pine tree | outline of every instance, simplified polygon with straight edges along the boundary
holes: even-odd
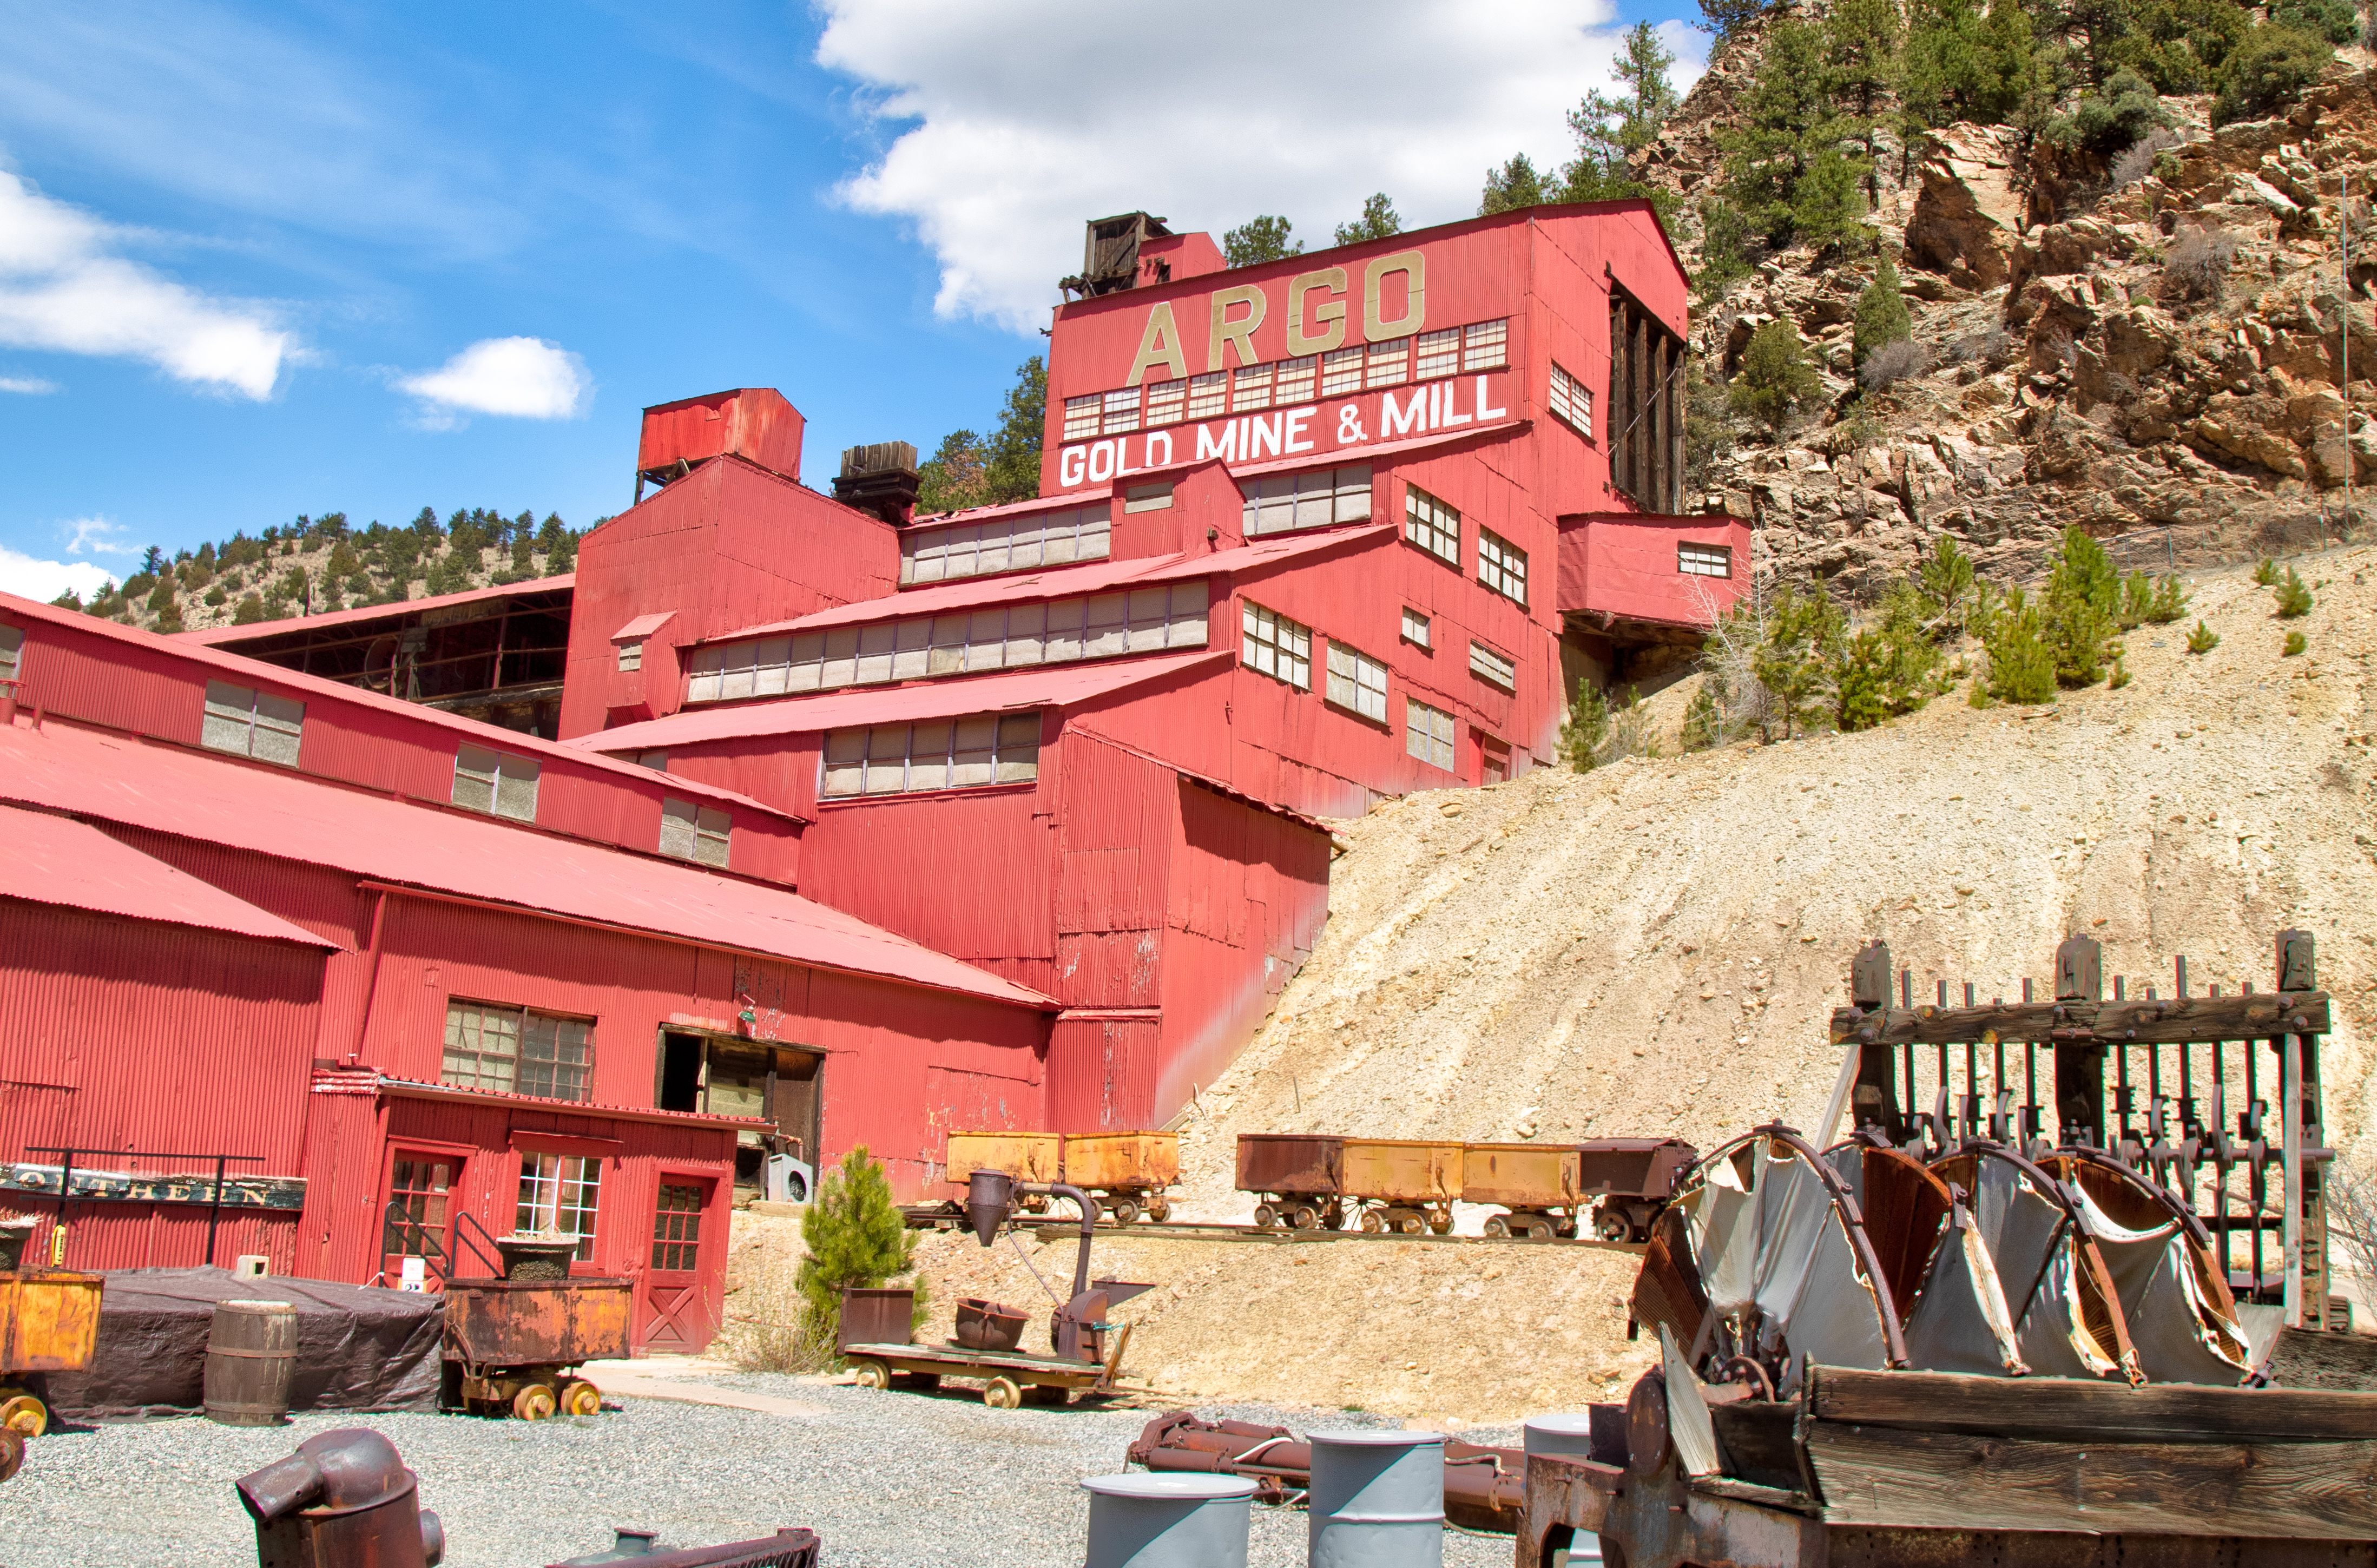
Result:
[[[815,1342],[831,1345],[839,1321],[842,1287],[877,1288],[914,1269],[914,1239],[892,1196],[888,1179],[863,1144],[853,1148],[837,1168],[826,1174],[802,1221],[805,1252],[794,1281],[802,1299],[805,1325]]]
[[[936,515],[985,504],[988,454],[985,442],[972,429],[960,429],[946,436],[934,455],[919,465],[919,514]]]
[[[1747,28],[1767,10],[1765,0],[1699,0],[1703,18],[1702,29],[1722,39],[1730,39]]]
[[[1804,591],[1796,584],[1785,584],[1769,609],[1765,637],[1752,655],[1753,674],[1773,698],[1784,723],[1786,739],[1823,712],[1834,684],[1834,670],[1846,630],[1846,617],[1838,604],[1821,590]]]
[[[1580,678],[1569,712],[1558,737],[1558,751],[1562,761],[1576,772],[1589,772],[1602,761],[1611,733],[1611,711],[1603,691],[1589,676]]]
[[[1762,422],[1777,436],[1790,413],[1821,396],[1822,383],[1805,355],[1796,329],[1789,320],[1778,318],[1761,327],[1751,337],[1728,391],[1728,405],[1737,413]]]
[[[1557,183],[1543,181],[1541,200],[1575,202],[1643,198],[1651,200],[1664,222],[1673,223],[1681,207],[1675,192],[1636,179],[1630,161],[1653,143],[1679,102],[1669,75],[1676,57],[1662,45],[1654,26],[1640,21],[1625,33],[1622,50],[1611,68],[1620,90],[1614,95],[1593,90],[1566,118],[1577,143],[1577,154],[1561,171]]]
[[[1392,236],[1402,232],[1402,220],[1384,193],[1380,191],[1367,199],[1358,217],[1350,222],[1337,225],[1333,233],[1333,243],[1339,246]]]
[[[1855,126],[1865,141],[1869,163],[1876,155],[1875,135],[1880,103],[1887,95],[1897,72],[1902,30],[1897,0],[1835,0],[1824,24],[1826,93],[1837,106],[1854,107]]]
[[[1005,394],[999,423],[989,442],[985,476],[987,502],[997,504],[1030,498],[1038,494],[1047,389],[1047,374],[1045,360],[1036,354],[1018,367],[1016,384]]]
[[[1884,255],[1879,261],[1874,280],[1861,292],[1853,311],[1853,362],[1860,366],[1871,353],[1887,343],[1906,341],[1912,338],[1911,317],[1901,292],[1897,270],[1890,257]]]
[[[1260,215],[1224,233],[1224,257],[1230,268],[1240,268],[1277,260],[1304,252],[1303,242],[1288,242],[1293,224],[1282,215]]]
[[[1539,205],[1555,198],[1542,175],[1524,152],[1514,154],[1501,168],[1487,170],[1477,215],[1482,216]]]

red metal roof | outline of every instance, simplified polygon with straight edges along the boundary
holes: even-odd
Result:
[[[0,592],[0,613],[23,624],[45,623],[100,638],[158,650],[251,684],[300,694],[310,693],[407,718],[502,750],[586,762],[649,783],[654,775],[649,770],[526,734],[494,725],[190,640],[192,634],[163,636]],[[687,780],[671,778],[669,789],[799,823],[806,820],[795,812],[732,791]],[[422,605],[472,596],[454,595],[443,600],[412,602]],[[541,580],[549,585],[574,581],[574,577]]]
[[[22,721],[0,729],[0,799],[146,829],[485,903],[1036,1008],[1057,1005],[1041,994],[794,893],[685,864],[514,828],[491,818],[388,796],[268,766],[224,760],[197,750],[109,735],[54,721],[37,731]]]
[[[707,643],[910,617],[942,611],[1083,594],[1209,575],[1245,572],[1342,546],[1367,544],[1394,531],[1393,524],[1377,523],[1271,536],[1231,549],[1202,554],[1184,553],[1084,564],[943,584],[843,605],[791,620],[747,628],[703,640]]]
[[[372,1074],[374,1092],[400,1097],[501,1104],[605,1119],[628,1120],[714,1127],[725,1131],[750,1129],[774,1130],[775,1124],[761,1118],[734,1117],[703,1112],[675,1111],[653,1107],[603,1105],[472,1088]]]
[[[422,598],[243,625],[227,625],[173,634],[176,640],[209,646],[233,645],[295,631],[334,628],[383,619],[395,619],[424,611],[534,592],[574,588],[575,573],[567,574]]]
[[[337,945],[169,865],[144,855],[87,824],[67,817],[0,806],[0,838],[7,851],[0,856],[0,897],[334,950]]]
[[[1003,711],[1068,706],[1205,664],[1224,666],[1236,656],[1224,649],[1111,660],[969,676],[949,676],[896,687],[871,686],[823,694],[690,711],[580,736],[566,744],[585,749],[627,752],[740,737],[816,732],[850,726],[905,722]]]
[[[943,514],[928,514],[914,518],[909,526],[914,528],[964,523],[993,518],[1023,515],[1038,511],[1082,506],[1113,498],[1110,486],[1102,485],[1094,487],[998,505],[964,509]]]
[[[638,640],[649,637],[674,617],[675,611],[662,611],[637,616],[613,633],[610,640],[615,642]]]

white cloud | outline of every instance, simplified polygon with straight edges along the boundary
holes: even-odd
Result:
[[[460,413],[473,413],[536,419],[568,419],[583,412],[593,385],[581,358],[555,343],[525,336],[481,340],[466,348],[436,370],[399,377],[397,385],[426,404],[427,424],[449,426]]]
[[[0,591],[45,602],[54,599],[70,587],[86,598],[95,594],[103,584],[114,579],[114,574],[95,563],[44,560],[27,556],[6,545],[0,545]]]
[[[178,379],[260,400],[269,396],[295,341],[253,304],[208,298],[144,267],[109,253],[116,232],[87,212],[49,197],[14,174],[0,169],[0,345],[147,361]]]
[[[0,393],[8,393],[29,395],[45,395],[58,391],[57,384],[43,377],[0,376]]]
[[[1345,0],[1286,6],[1255,0],[1212,0],[1199,7],[1108,6],[1091,22],[1068,0],[984,6],[966,0],[824,0],[829,18],[817,59],[868,84],[874,114],[900,130],[882,158],[840,188],[856,209],[910,219],[940,262],[939,315],[984,317],[1023,333],[1045,325],[1057,279],[1079,269],[1083,221],[1141,207],[1213,235],[1262,211],[1286,214],[1306,244],[1320,247],[1372,191],[1387,192],[1410,227],[1472,216],[1487,170],[1523,150],[1542,166],[1561,162],[1572,149],[1563,115],[1590,88],[1607,85],[1618,35],[1611,0],[1507,0],[1492,5],[1444,5],[1436,0]],[[1682,90],[1702,68],[1698,35],[1663,28]]]
[[[122,525],[102,516],[90,516],[69,521],[64,527],[70,534],[66,548],[68,555],[81,557],[94,554],[128,557],[138,553],[125,541],[125,531]]]

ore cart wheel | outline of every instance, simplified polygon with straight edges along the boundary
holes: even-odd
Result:
[[[520,1389],[511,1401],[512,1413],[519,1418],[529,1421],[537,1421],[552,1417],[558,1406],[555,1389],[551,1385],[541,1382],[532,1382]]]
[[[1394,1222],[1394,1229],[1402,1235],[1417,1236],[1426,1232],[1427,1221],[1419,1215],[1407,1213],[1397,1217]]]
[[[23,1434],[12,1428],[0,1425],[0,1482],[4,1482],[15,1476],[22,1466],[26,1440]]]
[[[1374,1210],[1363,1211],[1360,1220],[1360,1228],[1364,1233],[1376,1235],[1385,1232],[1386,1224],[1380,1213]]]
[[[1110,1206],[1109,1213],[1111,1219],[1117,1226],[1127,1227],[1132,1224],[1139,1218],[1141,1212],[1140,1205],[1129,1198],[1116,1200]]]
[[[1431,1234],[1438,1236],[1449,1235],[1453,1227],[1453,1218],[1450,1212],[1429,1215],[1427,1226]]]
[[[559,1404],[562,1414],[577,1417],[588,1417],[599,1415],[602,1409],[602,1395],[598,1387],[587,1380],[573,1378],[564,1382],[559,1392]]]
[[[1259,1228],[1271,1228],[1279,1223],[1280,1216],[1276,1209],[1269,1203],[1259,1203],[1254,1212],[1254,1224]]]
[[[1493,1238],[1508,1238],[1511,1233],[1511,1227],[1505,1216],[1498,1214],[1489,1217],[1484,1224],[1484,1235]]]
[[[0,1426],[30,1438],[42,1436],[46,1430],[49,1414],[42,1401],[30,1394],[19,1391],[8,1391],[5,1401],[0,1401]]]
[[[983,1396],[985,1404],[992,1408],[1011,1409],[1018,1407],[1023,1399],[1021,1390],[1016,1382],[1003,1376],[997,1376],[989,1380],[985,1387]]]
[[[1162,1223],[1168,1221],[1172,1212],[1172,1206],[1168,1198],[1161,1194],[1156,1194],[1150,1197],[1147,1203],[1147,1214],[1153,1222]]]
[[[1547,1240],[1553,1239],[1554,1227],[1549,1220],[1541,1216],[1530,1216],[1524,1223],[1524,1234],[1531,1240]]]
[[[1300,1204],[1293,1212],[1289,1219],[1290,1227],[1299,1230],[1311,1230],[1318,1227],[1320,1215],[1314,1207],[1308,1204]]]
[[[892,1374],[887,1363],[874,1359],[861,1358],[852,1363],[854,1382],[856,1386],[879,1390],[890,1387]]]
[[[1625,1215],[1614,1210],[1605,1210],[1595,1217],[1595,1234],[1603,1240],[1615,1242],[1627,1240],[1630,1233],[1630,1227]]]

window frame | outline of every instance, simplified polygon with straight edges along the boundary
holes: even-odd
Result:
[[[0,683],[21,683],[26,638],[24,628],[11,625],[0,624]]]
[[[1371,521],[1375,515],[1377,472],[1371,463],[1360,462],[1300,469],[1288,473],[1265,474],[1240,481],[1242,536],[1251,539]],[[1266,521],[1284,514],[1286,521]]]
[[[732,816],[723,808],[673,796],[664,796],[657,848],[663,856],[717,869],[729,869],[731,860]]]
[[[1407,480],[1404,485],[1405,505],[1403,535],[1405,543],[1416,547],[1444,566],[1458,571],[1462,563],[1462,512],[1455,507]],[[1449,552],[1434,541],[1446,538],[1449,531]]]
[[[206,749],[293,769],[299,768],[302,752],[305,703],[262,689],[210,678],[203,690],[200,746]],[[238,744],[228,744],[235,733]],[[259,746],[259,736],[269,738]]]
[[[1714,545],[1697,541],[1678,541],[1678,569],[1679,575],[1716,581],[1731,581],[1732,552],[1730,545]],[[1695,569],[1691,557],[1694,551],[1714,559],[1702,564],[1712,564],[1720,569],[1715,570]]]
[[[1481,525],[1479,532],[1478,557],[1476,580],[1482,585],[1524,608],[1528,604],[1528,554],[1508,540]],[[1516,592],[1511,589],[1515,581]]]
[[[1294,689],[1308,692],[1312,690],[1311,659],[1312,628],[1248,598],[1241,598],[1241,666]],[[1301,671],[1301,679],[1276,667],[1291,660]],[[1281,640],[1281,628],[1285,628],[1299,646],[1288,648]],[[1258,651],[1267,651],[1273,668],[1265,668]]]
[[[1328,639],[1327,682],[1322,700],[1339,711],[1383,727],[1388,724],[1390,673],[1388,665],[1337,638]],[[1340,669],[1341,661],[1350,667]]]
[[[452,1087],[578,1104],[591,1103],[598,1018],[469,997],[449,995],[441,1050],[438,1082]],[[466,1050],[456,1043],[457,1026],[468,1013],[476,1013],[480,1030],[466,1052],[472,1059],[467,1083],[460,1074],[454,1059]],[[508,1054],[491,1052],[483,1045],[487,1036],[484,1025],[491,1019],[509,1020],[511,1048]],[[532,1068],[543,1070],[539,1082],[557,1090],[565,1073],[574,1074],[579,1094],[542,1093],[522,1086]],[[552,1025],[553,1051],[532,1057],[532,1020]],[[579,1061],[567,1060],[560,1050],[569,1026],[579,1030]],[[497,1083],[486,1067],[491,1060],[508,1064]]]
[[[615,673],[638,673],[641,671],[644,639],[635,639],[615,643]]]
[[[457,745],[448,802],[460,808],[508,820],[535,823],[540,802],[542,765],[538,759],[466,742]],[[474,788],[484,784],[487,793],[485,805],[463,797],[466,779]],[[466,766],[466,759],[472,755],[493,759],[493,766],[484,771]]]
[[[656,1273],[697,1274],[700,1266],[702,1234],[714,1180],[663,1172],[656,1179],[652,1233],[650,1239],[650,1268]],[[672,1191],[692,1193],[696,1201],[691,1208],[670,1206],[667,1197]],[[670,1216],[679,1216],[680,1222],[671,1235]]]
[[[1473,638],[1470,642],[1469,668],[1473,676],[1506,693],[1515,693],[1517,675],[1516,661],[1483,641]]]
[[[591,1262],[600,1228],[603,1155],[542,1147],[532,1142],[520,1146],[519,1190],[515,1205],[515,1229],[520,1231],[569,1236],[578,1242],[572,1262]],[[563,1232],[558,1223],[564,1211],[572,1216],[572,1229]],[[550,1203],[537,1196],[539,1190],[550,1187]],[[574,1199],[565,1209],[562,1199],[566,1191]],[[551,1161],[551,1176],[544,1175],[547,1161]],[[575,1228],[582,1221],[587,1228]],[[550,1217],[552,1225],[540,1223]]]
[[[1458,749],[1458,726],[1454,714],[1421,701],[1405,692],[1406,721],[1406,756],[1449,773],[1457,773]],[[1440,738],[1436,732],[1439,726],[1434,721],[1440,721],[1443,733]],[[1437,748],[1442,748],[1443,760],[1437,760]],[[1426,715],[1429,723],[1422,724],[1420,715]],[[1414,748],[1415,740],[1425,748]]]
[[[825,732],[819,749],[818,796],[820,805],[964,790],[1037,785],[1044,724],[1040,709],[1020,712],[973,713],[901,724],[845,728]],[[919,733],[943,737],[936,749],[918,752]],[[878,775],[889,776],[897,760],[899,784],[877,788]],[[960,779],[959,771],[987,767],[988,777]],[[979,725],[989,725],[988,744],[981,743]],[[842,787],[854,770],[855,787]],[[889,738],[896,731],[900,736],[896,750]]]
[[[1401,640],[1433,654],[1433,616],[1409,605],[1403,605],[1402,610]],[[1414,622],[1417,623],[1417,633],[1414,631]]]
[[[1595,440],[1594,397],[1592,389],[1556,362],[1552,362],[1547,387],[1547,402],[1548,413],[1589,442]]]

